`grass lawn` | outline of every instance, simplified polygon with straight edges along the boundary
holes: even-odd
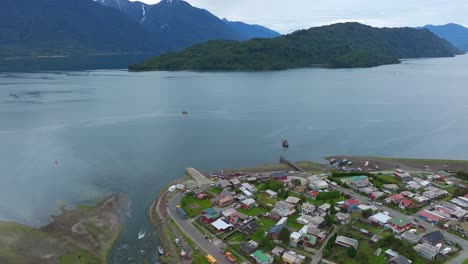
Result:
[[[265,214],[269,211],[267,209],[260,207],[255,207],[250,209],[238,208],[237,211],[243,214],[251,216],[256,216],[261,213]]]
[[[301,217],[300,216],[298,212],[297,212],[289,217],[288,216],[287,226],[295,230],[296,231],[300,230],[304,225],[300,224],[296,222],[297,218]]]
[[[68,252],[64,254],[59,257],[59,263],[62,264],[92,264],[96,263],[97,264],[101,263],[101,260],[89,252],[84,250],[76,250],[74,251]]]
[[[380,228],[373,225],[366,224],[358,220],[358,221],[352,224],[360,228],[362,228],[372,233],[372,235],[374,235],[383,228],[381,226]]]
[[[375,175],[374,177],[379,180],[385,184],[392,184],[403,185],[403,183],[399,179],[392,175]]]
[[[183,197],[181,201],[181,205],[184,210],[190,218],[192,218],[197,215],[203,210],[212,206],[211,201],[209,198],[204,198],[206,199],[199,200],[192,196],[192,195],[188,194]]]
[[[210,192],[214,194],[219,195],[222,191],[222,190],[214,186],[210,186],[212,187],[208,188],[208,192]]]
[[[261,193],[254,195],[254,198],[258,204],[267,205],[265,204],[270,204],[274,206],[278,200],[270,198],[267,194]]]

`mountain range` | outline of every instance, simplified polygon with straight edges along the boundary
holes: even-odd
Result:
[[[399,58],[449,57],[464,53],[444,39],[437,36],[427,29],[403,28],[377,28],[357,23],[339,23],[333,25],[311,28],[307,30],[300,30],[293,33],[270,39],[254,39],[245,42],[225,41],[211,41],[191,47],[183,51],[164,54],[130,66],[129,70],[211,70],[277,70],[317,66],[335,68],[369,67],[387,64],[400,63]]]
[[[457,47],[465,51],[468,51],[468,28],[462,26],[454,23],[450,23],[445,25],[429,25],[423,26],[435,34],[449,41]]]
[[[11,56],[23,56],[100,53],[151,53],[156,54],[181,49],[192,45],[210,40],[220,39],[241,41],[256,37],[272,37],[280,34],[260,26],[222,20],[205,10],[194,7],[182,0],[164,0],[154,5],[149,5],[139,2],[131,2],[126,0],[1,0],[0,5],[0,57]]]

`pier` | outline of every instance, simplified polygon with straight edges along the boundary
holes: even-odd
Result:
[[[298,171],[303,172],[304,170],[298,166],[298,165],[291,161],[290,161],[283,156],[280,156],[280,163],[281,163],[285,164],[289,166],[295,170]]]

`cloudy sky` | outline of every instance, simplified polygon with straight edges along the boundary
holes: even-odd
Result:
[[[298,29],[346,21],[355,21],[376,26],[418,26],[428,24],[444,24],[452,22],[468,26],[468,0],[185,0],[194,6],[206,9],[221,18],[225,17],[231,20],[237,20],[249,23],[261,24],[283,33],[288,33]],[[146,3],[153,4],[160,0],[139,0]]]

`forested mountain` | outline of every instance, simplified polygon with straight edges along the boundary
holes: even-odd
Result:
[[[443,25],[429,25],[423,26],[435,34],[447,40],[460,49],[465,50],[463,51],[468,51],[468,28],[462,26],[454,23]]]
[[[243,22],[235,21],[230,21],[225,18],[224,17],[223,21],[240,34],[242,38],[242,40],[248,40],[254,38],[272,38],[280,36],[281,34],[277,32],[263,26],[254,24],[247,24]]]
[[[271,39],[254,39],[240,43],[232,41],[212,41],[192,47],[182,51],[165,54],[147,60],[139,64],[129,66],[129,70],[274,70],[316,66],[340,68],[353,67],[368,67],[386,64],[399,63],[399,58],[448,57],[463,53],[446,40],[442,39],[426,29],[402,28],[377,28],[357,23],[340,23],[327,26],[311,28],[307,30],[300,30],[290,34]]]

